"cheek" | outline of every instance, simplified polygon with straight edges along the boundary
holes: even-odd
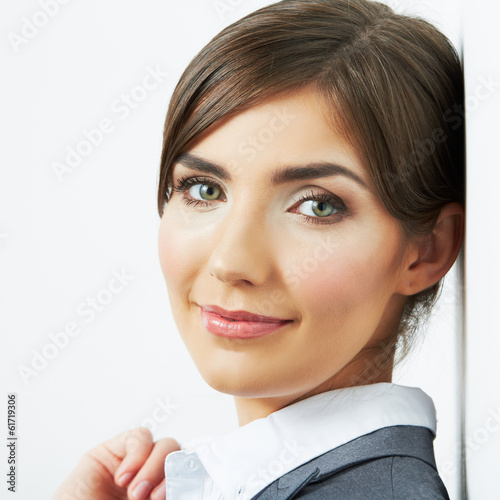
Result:
[[[171,225],[167,221],[167,216],[163,215],[160,226],[159,233],[158,245],[159,259],[162,271],[167,284],[171,281],[175,282],[179,280],[179,275],[183,269],[182,255],[179,250],[178,239],[176,239],[172,231]]]
[[[362,300],[367,291],[362,279],[365,262],[346,254],[342,251],[322,262],[319,262],[316,268],[312,270],[312,264],[297,285],[296,290],[297,302],[305,309],[303,313],[308,315],[311,322],[316,323],[327,321],[340,325],[346,317]]]
[[[384,242],[375,234],[370,238],[364,237],[363,241],[352,238],[344,238],[342,244],[336,243],[319,251],[318,246],[314,252],[306,252],[290,266],[288,278],[297,302],[307,320],[317,325],[324,322],[347,328],[353,328],[351,321],[360,326],[371,319],[382,313],[383,305],[390,295],[391,280],[394,275],[393,266],[394,249],[391,248],[391,240],[386,238]]]
[[[189,284],[191,275],[199,269],[200,248],[201,248],[199,235],[194,234],[186,229],[186,225],[176,217],[172,217],[166,209],[159,228],[158,248],[159,258],[162,271],[169,291],[174,290],[178,293]]]

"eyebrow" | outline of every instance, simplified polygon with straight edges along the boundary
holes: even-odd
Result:
[[[340,175],[344,176],[354,181],[367,190],[369,189],[367,185],[362,178],[344,166],[333,163],[320,161],[298,166],[289,166],[283,169],[277,170],[272,173],[269,178],[270,184],[275,186],[291,182]],[[196,170],[214,175],[225,181],[231,181],[231,175],[223,166],[206,160],[190,153],[181,153],[174,161],[174,163],[180,163],[189,169]]]

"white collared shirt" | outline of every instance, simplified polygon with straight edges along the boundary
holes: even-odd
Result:
[[[397,425],[411,425],[427,427],[436,435],[436,414],[432,399],[420,389],[389,383],[378,383],[370,385],[339,389],[318,394],[283,408],[264,418],[257,419],[225,435],[207,439],[201,445],[181,444],[181,450],[169,454],[165,459],[166,500],[248,500],[283,475],[314,458],[363,435],[385,427]]]

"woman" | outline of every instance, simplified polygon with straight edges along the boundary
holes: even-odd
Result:
[[[225,436],[180,446],[173,438],[153,442],[145,428],[122,434],[88,452],[53,498],[285,499],[298,498],[386,499],[449,498],[436,470],[433,448],[436,424],[433,402],[422,390],[391,384],[393,364],[407,352],[419,320],[431,310],[443,278],[459,255],[464,232],[463,126],[451,111],[464,100],[460,60],[447,38],[425,20],[398,15],[385,5],[366,0],[284,0],[251,14],[222,31],[191,62],[174,90],[165,124],[158,197],[160,217],[159,254],[176,324],[202,376],[214,389],[234,395],[240,427]]]

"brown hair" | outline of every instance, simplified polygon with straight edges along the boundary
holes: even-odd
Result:
[[[314,84],[342,132],[361,155],[374,181],[378,194],[390,213],[399,220],[403,235],[408,239],[427,234],[433,229],[441,208],[448,202],[456,201],[464,205],[464,128],[462,118],[452,111],[463,105],[463,74],[459,56],[446,36],[424,19],[398,14],[385,4],[368,0],[284,0],[254,12],[226,28],[209,42],[194,58],[181,76],[171,99],[166,119],[159,177],[158,210],[161,217],[169,195],[167,191],[171,183],[171,169],[176,159],[201,132],[221,118],[239,112],[265,100]],[[398,337],[406,351],[420,319],[426,318],[439,294],[441,282],[408,298],[398,331],[387,341],[392,353]]]

